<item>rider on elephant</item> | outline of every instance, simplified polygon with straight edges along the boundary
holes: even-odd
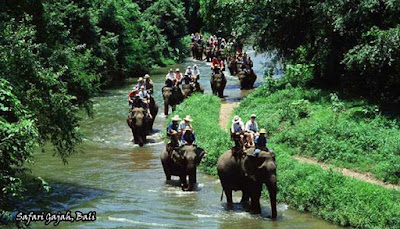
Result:
[[[150,102],[150,94],[145,90],[145,86],[141,86],[140,88],[140,92],[138,94],[140,98],[145,106],[147,114],[150,119],[152,118],[152,116],[150,112],[149,106]]]
[[[184,75],[187,75],[191,76],[193,72],[192,71],[191,66],[188,66],[186,70]]]
[[[240,140],[243,147],[244,145],[244,125],[240,117],[236,115],[232,121],[231,130],[231,138],[234,139],[238,136],[240,137]]]
[[[132,109],[137,108],[141,108],[146,109],[146,105],[140,97],[139,93],[136,93],[134,98],[132,98],[132,103],[131,101]]]
[[[254,153],[256,156],[259,151],[260,150],[267,151],[271,151],[267,148],[266,143],[267,145],[267,138],[265,137],[266,131],[265,129],[261,129],[259,133],[259,136],[256,136],[255,141],[254,140],[255,144],[256,151],[255,149]]]
[[[193,68],[193,75],[192,77],[194,82],[197,82],[200,78],[200,70],[199,70],[197,65],[195,64]]]
[[[175,72],[174,79],[174,84],[177,88],[178,86],[181,82],[182,78],[182,76],[178,67]]]
[[[180,144],[181,146],[188,145],[196,145],[196,140],[194,132],[192,128],[188,126],[183,130]]]
[[[225,70],[225,66],[224,59],[223,61],[220,55],[218,58],[220,68],[223,72]]]
[[[253,114],[250,116],[250,120],[245,124],[245,134],[247,141],[247,142],[250,147],[254,147],[254,137],[258,135],[258,125],[256,121],[255,122],[256,116],[257,115]]]
[[[145,85],[146,89],[145,87],[146,90],[150,95],[153,94],[153,88],[154,84],[152,80],[150,79],[150,75],[148,74],[147,73],[144,77],[145,81]]]
[[[186,127],[192,128],[190,129],[193,129],[191,125],[192,120],[193,121],[191,117],[189,116],[191,115],[187,115],[179,125],[179,129],[182,133],[183,131]]]
[[[179,145],[179,140],[182,133],[179,127],[178,121],[180,121],[181,120],[179,116],[180,115],[175,115],[171,120],[171,122],[168,127],[167,130],[167,135],[170,139],[171,140],[167,145],[167,151],[170,152],[172,151],[173,147],[178,147]]]
[[[138,82],[135,87],[136,87],[137,91],[138,89],[139,91],[141,86],[145,86],[145,82],[143,78],[141,77],[139,77],[138,81],[136,82]]]
[[[213,57],[211,65],[211,69],[215,72],[213,73],[219,73],[220,68],[221,70],[220,61],[215,57]]]

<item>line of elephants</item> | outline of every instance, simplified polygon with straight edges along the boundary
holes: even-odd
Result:
[[[260,199],[263,185],[264,183],[268,189],[271,205],[271,218],[276,220],[277,216],[276,197],[277,193],[276,166],[275,158],[273,153],[268,151],[261,151],[257,156],[253,156],[254,148],[244,150],[239,141],[235,141],[235,146],[220,156],[217,163],[217,169],[223,190],[221,197],[221,202],[225,192],[227,200],[227,208],[233,208],[232,191],[242,191],[242,198],[240,202],[252,213],[257,214],[261,213]],[[173,176],[178,176],[180,180],[180,184],[183,191],[193,191],[197,182],[197,168],[206,153],[203,149],[194,145],[186,145],[168,149],[168,144],[165,151],[163,151],[160,156],[167,182]],[[146,115],[145,109],[141,108],[133,108],[127,117],[127,122],[132,131],[135,144],[144,145],[146,141],[146,136],[152,132],[154,120],[158,112],[158,107],[152,96],[149,104],[151,119]],[[204,89],[198,82],[195,87],[189,87],[189,85],[182,85],[182,89],[179,87],[163,87],[162,92],[164,103],[164,113],[167,117],[170,106],[174,112],[176,106],[182,102],[185,98],[196,92],[204,93]],[[232,75],[237,74],[241,83],[241,89],[247,89],[252,88],[257,76],[252,72],[238,71],[239,67],[234,60],[227,65]],[[212,93],[222,98],[227,81],[222,71],[213,73],[210,78]],[[249,73],[254,75],[249,77]]]
[[[237,76],[240,82],[241,90],[248,89],[252,89],[257,78],[257,76],[253,70],[254,69],[246,69],[242,68],[242,63],[238,62],[235,56],[229,52],[225,51],[225,49],[221,49],[216,47],[210,47],[208,46],[204,47],[204,45],[193,41],[190,45],[191,52],[194,59],[201,60],[205,60],[210,63],[214,57],[218,58],[227,62],[227,66],[231,76]],[[215,94],[213,90],[214,95]]]

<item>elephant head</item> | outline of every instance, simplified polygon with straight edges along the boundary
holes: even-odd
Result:
[[[205,151],[201,148],[197,147],[193,145],[185,145],[180,147],[173,151],[171,157],[174,162],[181,170],[181,183],[183,191],[192,191],[196,182],[196,171],[199,164],[202,158],[205,154]],[[189,177],[189,185],[186,184],[186,175],[190,176]]]
[[[270,198],[272,213],[272,218],[277,218],[276,199],[277,191],[276,168],[277,168],[273,152],[262,151],[256,156],[253,155],[255,149],[250,149],[246,151],[247,156],[244,161],[243,165],[246,172],[249,178],[254,181],[258,184],[264,184],[267,186]]]
[[[164,101],[164,114],[167,115],[168,115],[168,109],[170,101],[170,98],[172,94],[172,88],[168,87],[164,87],[162,92]]]
[[[133,108],[131,112],[128,119],[128,125],[130,126],[135,142],[142,146],[144,145],[146,133],[146,121],[145,112],[143,108]]]

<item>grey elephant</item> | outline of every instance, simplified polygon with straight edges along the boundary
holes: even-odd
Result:
[[[245,70],[241,70],[237,75],[239,79],[242,91],[244,89],[252,89],[257,78],[257,76],[252,69],[243,69]]]
[[[146,137],[148,130],[148,121],[146,117],[145,110],[142,108],[137,107],[132,109],[130,113],[128,114],[127,121],[128,126],[131,128],[132,133],[135,144],[140,144],[138,145],[142,147],[145,143],[146,141]]]
[[[196,173],[197,167],[205,154],[205,151],[201,148],[194,145],[184,145],[184,146],[168,149],[162,152],[160,157],[164,170],[166,176],[166,180],[171,180],[171,175],[179,176],[182,190],[187,191],[192,191],[195,183],[197,183]],[[189,178],[189,184],[187,184],[187,175]]]
[[[162,91],[164,102],[164,114],[167,115],[168,115],[168,110],[170,105],[171,106],[173,111],[174,111],[176,105],[180,104],[184,99],[184,96],[180,88],[178,87],[170,88],[172,87],[163,87]]]
[[[277,189],[276,170],[276,164],[274,155],[272,152],[262,151],[257,156],[253,156],[254,148],[249,149],[244,152],[241,147],[235,147],[220,156],[217,163],[217,169],[223,190],[227,198],[228,205],[232,205],[232,191],[242,190],[242,196],[241,203],[245,203],[251,200],[250,207],[250,212],[257,214],[261,213],[260,198],[263,184],[266,184],[269,194],[272,214],[271,218],[276,219],[277,215],[276,202]]]
[[[212,73],[210,80],[211,87],[213,94],[217,95],[221,98],[223,98],[223,92],[225,88],[227,82],[226,78],[222,72],[220,71],[217,73]]]

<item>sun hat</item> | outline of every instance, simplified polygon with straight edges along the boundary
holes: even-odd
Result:
[[[257,117],[256,114],[251,114],[250,118],[251,117],[252,118],[256,118]]]
[[[150,76],[151,75],[147,74],[143,77],[146,79],[150,78]]]
[[[192,122],[193,121],[191,117],[189,116],[191,115],[187,115],[184,119],[185,121]]]
[[[266,134],[266,129],[262,128],[259,133],[262,134]]]
[[[184,132],[189,131],[191,131],[191,128],[188,126],[187,125],[184,129]]]
[[[190,64],[188,67],[187,65],[187,69],[191,69],[191,68]]]
[[[180,72],[179,68],[178,68],[174,71],[179,72]]]
[[[145,89],[145,86],[142,85],[140,88],[141,89]]]
[[[139,77],[138,82],[140,82],[144,81],[142,77]]]
[[[180,115],[175,115],[172,119],[172,121],[177,121],[181,120],[179,116]]]
[[[169,71],[169,72],[173,72],[173,71],[172,67]]]
[[[240,117],[239,116],[235,116],[233,120],[234,123],[239,123],[240,121]]]

